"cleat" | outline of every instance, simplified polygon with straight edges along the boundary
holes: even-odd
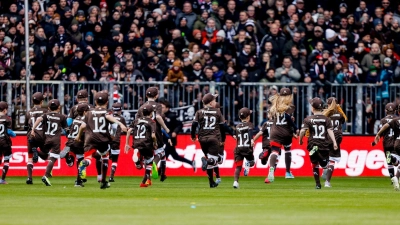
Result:
[[[332,187],[329,181],[325,181],[325,183],[324,187],[332,188],[330,187]]]
[[[148,185],[144,183],[140,183],[140,187],[143,188],[148,187]]]
[[[394,189],[394,190],[399,191],[399,179],[395,176],[392,178],[391,178]]]
[[[76,181],[74,187],[84,187],[84,185],[82,181],[78,182],[80,181]]]
[[[110,187],[110,186],[109,182],[105,181],[106,182],[101,182],[100,189],[105,189]]]
[[[386,160],[389,165],[391,162],[391,154],[388,150],[386,153]]]
[[[48,178],[52,178],[52,169],[49,174]]]
[[[151,186],[152,185],[152,181],[149,179],[148,178],[145,184],[148,186]]]
[[[66,164],[70,167],[72,167],[74,164],[75,158],[72,156],[70,155],[66,157],[65,160]]]
[[[70,151],[70,147],[66,146],[60,153],[60,158],[65,158]]]
[[[243,174],[244,172],[244,176],[248,176],[250,169],[250,163],[248,162],[245,163]]]
[[[290,172],[286,172],[285,177],[285,179],[294,179],[294,177],[291,171]]]
[[[132,158],[134,163],[137,164],[135,163],[139,162],[139,158],[140,158],[138,154],[139,152],[139,150],[138,149],[134,149],[133,156]]]
[[[321,189],[321,184],[316,184],[315,189]]]
[[[233,188],[238,189],[239,187],[239,183],[236,181],[234,181],[233,186]]]
[[[152,178],[154,179],[158,179],[159,175],[160,177],[160,173],[161,171],[157,168],[157,164],[153,161],[152,168]],[[160,179],[161,181],[161,178]]]
[[[195,174],[197,171],[196,161],[194,159],[192,162],[192,166]]]
[[[323,172],[321,178],[324,180],[326,180],[327,176],[326,178],[328,170],[329,169],[323,169]]]
[[[135,163],[136,169],[141,170],[143,167],[141,162],[139,161]]]
[[[5,180],[1,179],[0,180],[0,184],[8,184]]]
[[[214,182],[215,183],[211,183],[210,186],[210,188],[215,188],[219,185],[218,184]]]
[[[160,177],[160,181],[163,182],[167,179],[167,176],[165,175],[161,175]]]
[[[43,176],[42,178],[42,182],[47,186],[51,186],[51,184],[49,180],[46,176]]]
[[[311,151],[310,149],[309,156],[311,156],[317,152],[318,150],[318,146],[314,146],[312,149]]]
[[[87,182],[87,179],[81,179],[82,182],[85,183]]]
[[[267,178],[269,177],[265,178],[264,183],[269,184],[267,183],[271,183],[271,181]]]
[[[78,169],[79,176],[81,179],[85,179],[86,177],[86,164],[84,162],[84,160],[80,162]]]
[[[274,168],[272,167],[270,167],[268,177],[267,178],[270,182],[274,182]]]
[[[215,183],[220,184],[222,182],[221,178],[216,178],[216,179]]]
[[[38,154],[37,149],[38,148],[34,147],[32,149],[33,156],[32,159],[33,163],[37,163],[38,161]]]
[[[115,182],[114,178],[110,177],[109,180],[109,182]]]
[[[205,157],[203,157],[201,158],[202,164],[202,171],[206,171],[207,169],[207,161]]]
[[[262,165],[266,165],[267,163],[267,159],[261,159],[261,161]]]
[[[26,180],[26,184],[30,185],[34,184],[33,183],[32,179],[29,178]]]

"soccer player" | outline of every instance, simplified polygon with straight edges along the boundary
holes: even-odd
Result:
[[[337,98],[331,97],[327,99],[328,108],[323,111],[323,116],[324,115],[331,119],[332,127],[338,148],[336,151],[333,147],[333,143],[330,143],[329,150],[329,164],[328,168],[323,170],[323,174],[322,179],[326,179],[324,187],[331,187],[330,180],[331,182],[332,175],[334,171],[335,163],[339,163],[341,158],[340,145],[342,141],[342,125],[347,119],[347,117],[341,108],[337,103]]]
[[[192,166],[195,173],[197,170],[196,164],[195,160],[191,161],[181,156],[176,152],[176,148],[175,147],[177,143],[177,134],[182,128],[182,122],[181,122],[177,120],[177,116],[175,112],[170,111],[170,103],[165,100],[160,102],[162,106],[162,110],[163,114],[165,117],[165,122],[167,127],[171,129],[171,133],[169,134],[172,144],[172,145],[168,142],[168,138],[165,134],[164,136],[164,140],[163,140],[166,144],[165,151],[166,157],[167,159],[170,154],[175,160],[180,161],[186,163]]]
[[[45,137],[45,143],[42,152],[49,154],[48,164],[44,175],[42,178],[42,182],[47,186],[52,186],[48,178],[52,177],[51,173],[55,162],[59,159],[60,149],[61,135],[64,129],[67,127],[66,116],[60,113],[60,103],[57,99],[49,100],[49,112],[43,115],[36,120],[32,128],[31,135],[33,137],[35,137],[35,128],[42,124]]]
[[[111,142],[111,152],[110,156],[112,163],[110,175],[109,182],[116,182],[114,181],[114,177],[118,164],[118,160],[120,153],[120,142],[122,131],[120,127],[118,127],[115,132],[113,136],[114,136]],[[121,116],[122,110],[122,104],[120,103],[114,103],[112,106],[113,113],[113,117],[124,125],[126,126],[126,122],[123,116]]]
[[[87,112],[89,108],[87,104],[80,104],[76,107],[76,111],[78,115],[73,121],[70,127],[70,132],[68,136],[68,140],[66,144],[66,146],[70,148],[70,150],[65,158],[68,166],[71,167],[74,165],[75,159],[76,159],[77,176],[77,180],[75,182],[75,187],[84,187],[83,183],[81,179],[79,179],[78,167],[80,163],[83,159],[84,149],[84,136],[82,135],[80,140],[78,141],[74,141],[77,136],[79,132],[79,130],[83,122],[84,117]]]
[[[157,165],[161,160],[159,172],[160,176],[160,181],[163,181],[167,178],[166,173],[166,159],[163,140],[163,135],[162,130],[163,128],[166,134],[171,132],[165,124],[163,117],[161,104],[156,102],[159,96],[159,90],[155,87],[149,87],[146,91],[146,96],[148,101],[142,105],[139,109],[137,113],[137,118],[144,116],[142,112],[143,108],[149,106],[153,107],[153,115],[152,119],[156,121],[156,132],[155,132],[157,143],[158,149],[155,150],[154,153],[155,154],[154,161]],[[134,151],[134,155],[136,155],[138,151]]]
[[[48,109],[42,108],[42,104],[44,99],[42,92],[37,92],[32,95],[33,107],[26,113],[25,122],[25,127],[27,130],[27,142],[28,156],[27,169],[28,177],[25,184],[33,184],[32,176],[33,168],[33,163],[37,163],[39,154],[40,153],[40,157],[45,160],[47,159],[48,155],[38,151],[37,147],[43,150],[45,139],[43,132],[42,124],[39,124],[34,131],[35,133],[35,137],[31,137],[29,134],[31,133],[33,125],[39,117],[48,112]]]
[[[400,156],[398,155],[400,150],[400,117],[393,116],[388,118],[386,122],[375,136],[375,141],[371,144],[373,145],[377,144],[382,136],[384,136],[384,150],[386,154],[386,160],[388,165],[398,166],[400,162]],[[400,168],[398,167],[396,175],[391,178],[392,183],[395,190],[397,191],[399,190],[399,186]],[[394,139],[394,144],[392,149],[388,140],[386,144],[386,137],[389,137],[390,134]],[[393,105],[389,105],[390,103],[385,107],[388,114],[388,109],[391,110],[390,107],[394,108]],[[399,114],[400,112],[400,106],[397,107]],[[385,122],[382,119],[381,122]]]
[[[202,169],[203,171],[207,170],[210,188],[214,188],[219,185],[214,181],[213,176],[213,168],[217,166],[218,160],[218,154],[220,150],[220,146],[225,142],[224,119],[220,111],[215,108],[216,102],[215,100],[218,95],[213,95],[209,93],[204,96],[202,100],[204,108],[197,111],[192,125],[191,132],[191,138],[193,142],[196,141],[196,130],[199,125],[198,137],[201,147],[205,157],[202,157]],[[220,139],[219,140],[218,135],[220,135]]]
[[[291,91],[287,88],[282,88],[279,94],[276,94],[272,100],[272,105],[270,109],[270,114],[273,119],[273,123],[271,129],[270,140],[271,150],[272,152],[269,159],[270,161],[270,167],[268,177],[267,177],[270,182],[274,182],[275,165],[281,152],[282,145],[286,152],[290,151],[293,136],[297,138],[296,133],[298,133],[298,129],[292,119],[290,114],[288,113],[291,109],[293,98]],[[286,174],[285,178],[294,178],[290,170],[290,168],[286,167]],[[291,153],[287,160],[291,160]]]
[[[135,150],[136,154],[133,155],[134,161],[138,169],[141,169],[141,165],[137,163],[143,161],[145,165],[145,173],[142,182],[140,183],[140,187],[147,187],[151,185],[151,181],[150,174],[151,173],[154,156],[154,149],[157,149],[156,130],[156,123],[152,120],[153,114],[153,109],[152,105],[147,105],[143,107],[141,112],[143,116],[137,118],[131,125],[127,133],[127,140],[125,150],[127,154],[130,148],[129,141],[130,134],[133,130],[134,137],[133,148]],[[137,152],[141,153],[139,158],[138,156]]]
[[[10,138],[11,137],[16,137],[15,133],[11,130],[12,125],[12,121],[11,120],[7,115],[8,109],[8,105],[6,102],[2,101],[0,103],[0,166],[2,162],[2,158],[4,157],[4,162],[3,167],[2,176],[0,180],[0,184],[8,184],[5,179],[9,168],[9,161],[12,157],[12,148],[11,150],[12,142]]]
[[[244,175],[247,176],[249,172],[249,167],[254,166],[254,161],[253,148],[254,144],[253,135],[253,125],[250,121],[250,116],[252,111],[247,108],[243,108],[239,110],[239,116],[241,123],[237,125],[235,131],[237,143],[236,147],[234,151],[235,168],[233,188],[239,188],[239,182],[238,184],[240,174],[243,164],[243,160],[246,158],[248,164],[244,171]]]
[[[311,111],[314,114],[304,119],[300,133],[299,144],[302,145],[303,143],[303,138],[307,130],[309,131],[309,135],[307,147],[312,165],[314,177],[316,184],[315,189],[321,189],[319,167],[326,168],[328,164],[329,158],[329,137],[332,141],[334,150],[337,151],[338,147],[336,141],[333,131],[333,127],[329,118],[322,114],[323,108],[323,104],[320,98],[316,97],[309,101],[312,107]]]
[[[382,133],[381,138],[383,135],[383,149],[384,153],[388,152],[396,154],[394,147],[396,137],[394,136],[394,132],[392,128],[388,128],[390,129]],[[381,128],[386,124],[392,121],[396,117],[395,113],[396,105],[392,103],[388,103],[385,107],[386,116],[380,120],[380,128]],[[389,163],[388,166],[388,171],[391,179],[395,176],[393,163]],[[373,142],[373,146],[377,143]]]
[[[267,121],[263,124],[261,129],[256,135],[253,139],[255,143],[257,139],[262,136],[262,146],[263,152],[260,153],[259,158],[261,161],[262,165],[266,165],[269,157],[272,152],[271,150],[270,139],[271,127],[273,123],[272,118],[268,110],[268,121]],[[276,160],[274,171],[276,170],[276,167],[279,161],[280,156],[279,154]],[[270,182],[267,176],[264,181],[266,183],[270,183]]]
[[[79,165],[79,175],[80,179],[86,178],[86,168],[90,165],[92,156],[97,152],[101,155],[102,161],[102,173],[100,189],[104,189],[110,187],[110,186],[106,179],[108,168],[109,154],[111,138],[108,127],[111,122],[113,127],[120,126],[121,130],[125,132],[127,131],[126,126],[107,113],[108,94],[104,92],[98,92],[95,96],[95,101],[96,107],[92,110],[88,111],[84,119],[84,123],[81,125],[76,141],[79,141],[83,131],[85,130],[84,156],[84,160],[81,161]]]

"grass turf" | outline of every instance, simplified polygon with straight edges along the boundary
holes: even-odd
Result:
[[[313,178],[298,178],[291,180],[286,180],[278,177],[273,184],[263,184],[263,177],[240,177],[240,189],[232,189],[233,177],[223,177],[220,186],[214,189],[209,189],[206,177],[169,177],[163,184],[159,181],[153,181],[153,186],[146,188],[139,188],[140,177],[116,177],[110,188],[106,190],[101,190],[94,177],[90,177],[84,188],[73,188],[74,177],[56,177],[51,179],[53,187],[45,187],[38,176],[34,178],[34,185],[26,185],[24,177],[8,177],[9,185],[0,185],[0,224],[55,224],[59,225],[68,224],[169,224],[173,225],[182,224],[188,225],[193,224],[308,224],[394,224],[390,217],[398,213],[397,194],[390,184],[390,179],[382,177],[376,178],[334,178],[332,182],[333,188],[314,189]]]

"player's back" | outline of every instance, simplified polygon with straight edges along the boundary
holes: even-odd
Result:
[[[143,108],[150,105],[152,108],[153,109],[152,118],[155,122],[156,124],[156,128],[155,132],[157,140],[157,143],[158,147],[162,147],[164,145],[163,140],[161,123],[160,125],[156,119],[156,115],[161,115],[159,116],[163,117],[162,109],[162,105],[161,104],[154,101],[148,101],[142,105],[138,110],[136,117],[137,118],[142,118],[144,117],[143,112]]]
[[[96,143],[96,144],[101,143],[107,144],[111,139],[110,133],[108,128],[110,123],[109,122],[106,118],[106,116],[108,113],[106,108],[98,107],[97,107],[92,110],[87,112],[86,117],[85,115],[84,121],[86,124],[85,138],[85,142]]]
[[[303,126],[308,127],[309,133],[308,144],[308,148],[310,149],[314,146],[318,146],[320,150],[329,150],[329,143],[331,143],[330,138],[328,134],[328,129],[332,129],[331,119],[323,115],[319,114],[320,115],[313,115],[309,116],[304,120],[303,125]]]
[[[36,107],[36,106],[32,108],[26,113],[25,122],[25,126],[29,127],[28,128],[27,133],[29,134],[31,131],[34,124],[38,118],[42,116],[48,112],[48,109],[40,107]],[[43,129],[43,122],[41,122],[35,129],[35,130],[36,135],[40,135],[39,136],[44,138]]]
[[[80,116],[78,115],[73,121],[69,128],[70,128],[70,133],[68,135],[68,139],[70,139],[74,140],[77,136],[79,132],[79,130],[83,122],[84,118],[84,116]],[[82,133],[81,139],[84,140],[83,136],[85,135],[83,134]]]
[[[218,138],[220,134],[220,129],[219,124],[224,123],[222,115],[219,109],[213,108],[204,108],[202,109],[197,111],[195,117],[195,121],[199,123],[199,133],[198,131],[199,138]]]
[[[11,128],[11,123],[12,125],[11,119],[6,115],[1,115],[0,118],[0,146],[8,146],[11,144],[11,140],[8,134],[7,130]]]
[[[134,121],[132,126],[133,130],[134,140],[134,144],[133,146],[136,150],[136,148],[140,149],[153,150],[153,144],[152,133],[154,133],[156,128],[156,126],[155,122],[151,119],[147,117],[139,117]]]
[[[113,134],[114,138],[113,137],[113,142],[118,142],[119,144],[122,133],[122,130],[119,125],[114,133],[116,134]],[[124,125],[126,125],[126,123],[124,117],[121,117],[123,116],[117,114],[113,114],[113,117]]]
[[[345,119],[342,114],[338,113],[334,113],[330,118],[333,129],[334,134],[336,139],[341,138],[343,133],[342,130],[342,125],[344,124],[345,120]]]
[[[383,135],[384,139],[383,140],[383,144],[384,148],[392,148],[394,145],[396,139],[396,135],[395,134],[394,129],[390,128],[386,130]],[[380,127],[384,126],[385,124],[390,123],[393,119],[397,119],[395,115],[388,115],[386,116],[380,120]]]
[[[78,116],[79,116],[78,112],[77,111],[79,105],[84,104],[88,105],[89,111],[94,109],[95,107],[93,105],[89,104],[86,102],[79,102],[79,103],[70,108],[70,110],[68,116],[70,118],[74,119]]]
[[[244,150],[249,150],[247,149],[251,147],[251,141],[252,137],[250,137],[250,133],[249,133],[253,128],[253,124],[250,122],[245,122],[238,124],[236,127],[236,131],[237,143],[236,147],[239,151],[243,149]]]
[[[273,123],[273,121],[268,121],[264,123],[261,129],[262,133],[262,145],[263,149],[271,147],[270,146],[270,141],[271,127]]]
[[[55,112],[47,112],[43,117],[43,128],[46,140],[45,143],[55,143],[60,142],[63,127],[64,128],[66,128],[67,124],[65,115]]]
[[[273,117],[273,122],[271,128],[270,139],[279,143],[284,144],[291,141],[293,134],[293,128],[291,125],[291,119],[290,115],[286,113],[281,113],[283,114],[278,114]]]

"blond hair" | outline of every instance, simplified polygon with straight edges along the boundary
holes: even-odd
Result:
[[[270,114],[274,117],[278,115],[282,114],[288,110],[291,106],[293,99],[293,95],[286,95],[284,96],[277,94],[272,96],[268,100],[272,102],[272,105],[270,109]]]

